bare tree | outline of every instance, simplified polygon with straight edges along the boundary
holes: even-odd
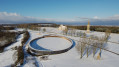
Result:
[[[46,29],[44,27],[43,32],[46,32]]]
[[[63,34],[66,35],[67,35],[68,31],[68,29],[64,29],[66,30],[63,30]]]
[[[107,29],[105,32],[105,40],[107,41],[110,35],[111,31]]]
[[[76,47],[77,50],[80,55],[81,60],[83,56],[83,54],[84,52],[86,47],[86,43],[84,43],[85,39],[81,38],[83,39],[80,39],[80,43],[78,40]]]
[[[94,44],[93,42],[93,58],[95,55],[97,47],[98,49],[97,45],[98,45],[96,41]]]
[[[89,55],[89,47],[91,44],[91,38],[87,38],[89,39],[86,39],[87,49],[87,58]]]
[[[80,58],[84,57],[83,56],[84,50],[85,52],[86,45],[85,40],[86,42],[86,38],[83,38],[79,41],[81,41],[81,47],[80,47],[81,49],[80,53],[81,51],[81,57]]]
[[[86,47],[87,58],[91,52],[92,53],[93,53],[93,57],[94,57],[98,47],[100,50],[99,51],[99,55],[98,53],[99,57],[101,57],[102,49],[106,48],[105,47],[105,44],[107,40],[108,39],[104,36],[100,36],[100,37],[92,35],[88,38],[86,35],[86,33],[83,33],[81,39],[80,40],[80,44],[79,42],[77,46],[76,47],[76,48],[80,54],[81,55],[80,58],[84,57],[83,56],[83,52],[84,53]],[[108,33],[108,35],[109,35],[109,34]],[[92,51],[93,51],[94,52],[92,52]]]
[[[15,62],[14,66],[16,67],[18,64],[22,65],[23,63],[24,55],[23,51],[22,46],[19,46],[17,50],[13,55],[13,59]]]

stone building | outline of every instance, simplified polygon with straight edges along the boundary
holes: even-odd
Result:
[[[68,26],[60,25],[58,29],[59,30],[66,30],[68,28],[66,27]]]

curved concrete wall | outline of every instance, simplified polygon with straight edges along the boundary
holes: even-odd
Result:
[[[28,50],[29,53],[30,51],[30,54],[39,56],[43,55],[47,55],[58,54],[66,52],[75,46],[75,42],[71,39],[61,36],[55,36],[45,35],[47,36],[40,37],[32,40],[30,43]],[[65,49],[61,50],[54,51],[42,50],[35,49],[32,47],[31,46],[31,42],[33,42],[35,40],[43,38],[47,38],[45,37],[57,37],[65,39],[71,42],[73,44],[71,46]]]

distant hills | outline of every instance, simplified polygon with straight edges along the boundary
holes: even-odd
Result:
[[[0,21],[0,24],[25,24],[29,23],[27,24],[32,23],[54,23],[58,24],[71,25],[87,25],[88,22],[62,22],[50,21],[46,22],[48,21],[21,21],[17,22],[13,21],[15,22],[11,21]],[[104,21],[99,20],[97,21],[90,21],[90,24],[93,25],[104,25],[115,26],[119,26],[119,20],[114,20],[110,21],[112,20],[106,21],[108,20]]]

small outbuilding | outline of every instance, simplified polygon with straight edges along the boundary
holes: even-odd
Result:
[[[60,25],[58,29],[59,30],[67,30],[67,26],[61,25]]]

